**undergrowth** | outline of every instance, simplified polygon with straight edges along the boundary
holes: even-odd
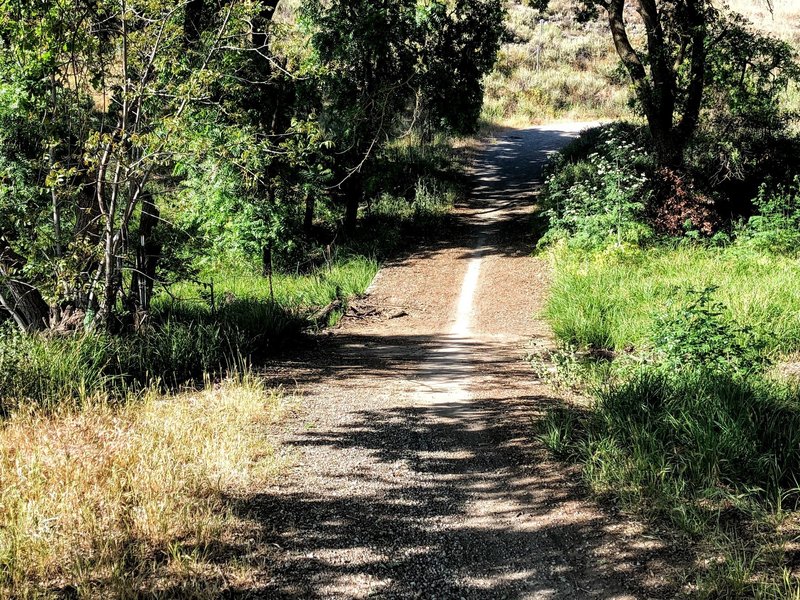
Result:
[[[276,353],[305,330],[314,330],[335,325],[353,298],[363,294],[377,272],[380,262],[398,254],[414,243],[439,233],[456,199],[464,192],[458,163],[450,146],[439,140],[435,144],[421,145],[410,142],[389,147],[383,160],[383,178],[369,190],[375,197],[366,205],[359,230],[339,241],[335,232],[321,232],[331,237],[325,244],[309,244],[302,257],[286,254],[270,276],[263,275],[261,266],[236,253],[201,263],[196,276],[160,286],[154,294],[151,317],[134,333],[115,333],[84,330],[53,332],[43,335],[23,335],[7,323],[0,322],[0,416],[7,416],[20,407],[31,406],[52,410],[61,404],[79,406],[97,396],[124,398],[130,393],[154,386],[166,391],[200,383],[206,374],[218,379],[226,373],[258,366],[267,355]]]
[[[642,129],[620,123],[588,132],[554,161],[542,196],[547,229],[539,249],[549,254],[555,272],[544,314],[562,347],[532,360],[539,376],[586,399],[551,410],[540,425],[539,437],[557,456],[582,463],[584,481],[598,494],[676,533],[699,556],[683,590],[697,598],[799,598],[794,546],[800,535],[800,380],[791,375],[800,345],[799,185],[795,169],[778,167],[789,159],[750,153],[764,141],[747,130],[742,133],[748,158],[724,184],[702,176],[702,170],[719,157],[714,135],[698,135],[684,171],[656,169]],[[778,145],[797,143],[783,131],[772,135]]]

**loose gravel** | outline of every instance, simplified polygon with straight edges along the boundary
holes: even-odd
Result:
[[[522,359],[529,341],[550,344],[548,327],[536,316],[543,306],[549,275],[547,262],[530,256],[533,211],[539,174],[547,157],[575,136],[579,124],[505,132],[475,156],[473,196],[456,210],[440,241],[417,250],[383,269],[368,296],[358,303],[339,327],[273,370],[274,382],[300,395],[302,411],[287,427],[281,444],[294,459],[292,472],[242,503],[241,511],[266,532],[263,580],[240,595],[267,598],[422,598],[427,599],[674,598],[679,592],[668,584],[676,562],[671,548],[646,526],[589,500],[576,470],[551,459],[535,440],[534,421],[559,400]],[[480,267],[467,324],[456,322],[465,274],[478,255]]]

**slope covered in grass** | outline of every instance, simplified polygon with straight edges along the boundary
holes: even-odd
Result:
[[[508,4],[507,35],[494,70],[486,79],[486,94],[483,114],[485,120],[509,124],[546,122],[555,119],[589,120],[599,118],[609,119],[629,115],[627,82],[618,65],[618,60],[605,23],[578,23],[574,11],[579,4],[573,0],[555,0],[547,11],[542,12],[518,2]]]

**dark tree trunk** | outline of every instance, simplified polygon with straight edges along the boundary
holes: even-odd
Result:
[[[145,194],[142,198],[142,206],[135,257],[135,266],[131,278],[130,298],[136,326],[140,325],[149,313],[158,263],[162,250],[161,246],[155,239],[153,234],[160,217],[160,212],[154,203],[151,194]]]
[[[355,230],[357,223],[358,211],[363,195],[363,178],[361,172],[355,172],[341,185],[345,203],[344,229],[346,233],[351,233]]]
[[[204,10],[205,0],[188,0],[185,7],[184,24],[183,28],[185,46],[189,47],[196,43],[200,38],[203,27]]]
[[[685,149],[695,132],[698,125],[705,85],[706,40],[707,26],[702,0],[687,0],[686,5],[686,20],[682,27],[687,31],[685,46],[691,46],[689,73],[689,82],[685,90],[686,98],[680,123],[676,126],[675,122],[678,88],[677,69],[672,63],[658,5],[655,0],[637,0],[637,10],[643,21],[647,38],[647,64],[649,68],[649,75],[642,58],[635,50],[629,40],[625,20],[625,0],[609,0],[606,4],[610,28],[616,49],[633,83],[637,97],[644,110],[660,166],[680,169],[683,163]]]
[[[274,275],[273,266],[273,258],[272,245],[271,243],[263,247],[262,252],[262,273],[264,277],[268,278],[269,284],[270,298],[271,302],[274,302],[274,296],[273,279]]]
[[[38,289],[14,278],[14,274],[24,265],[23,259],[14,252],[5,240],[0,239],[0,305],[14,320],[17,325],[24,331],[41,331],[48,326],[49,308]]]
[[[305,201],[305,211],[303,225],[304,232],[308,235],[312,232],[315,214],[315,198],[313,193],[307,193]]]
[[[652,136],[657,159],[660,166],[678,170],[683,164],[684,152],[686,143],[672,128],[666,129],[656,123],[655,125],[651,124],[649,128]]]
[[[262,5],[253,35],[253,46],[258,49],[266,50],[270,40],[269,28],[279,1],[280,0],[263,0]]]

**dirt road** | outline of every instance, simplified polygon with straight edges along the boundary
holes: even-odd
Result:
[[[296,454],[292,474],[243,504],[240,511],[266,528],[271,544],[268,574],[252,595],[273,598],[424,598],[428,599],[507,598],[631,598],[674,597],[675,591],[663,586],[668,567],[665,549],[641,524],[603,510],[587,498],[576,471],[550,459],[534,440],[533,423],[555,399],[522,359],[529,340],[547,341],[547,327],[536,317],[547,291],[548,271],[545,261],[529,256],[534,242],[531,218],[542,165],[581,128],[576,124],[509,131],[485,147],[475,161],[472,193],[438,241],[383,269],[358,311],[316,349],[304,355],[284,373],[281,383],[303,395],[304,417],[292,424],[283,444]]]

